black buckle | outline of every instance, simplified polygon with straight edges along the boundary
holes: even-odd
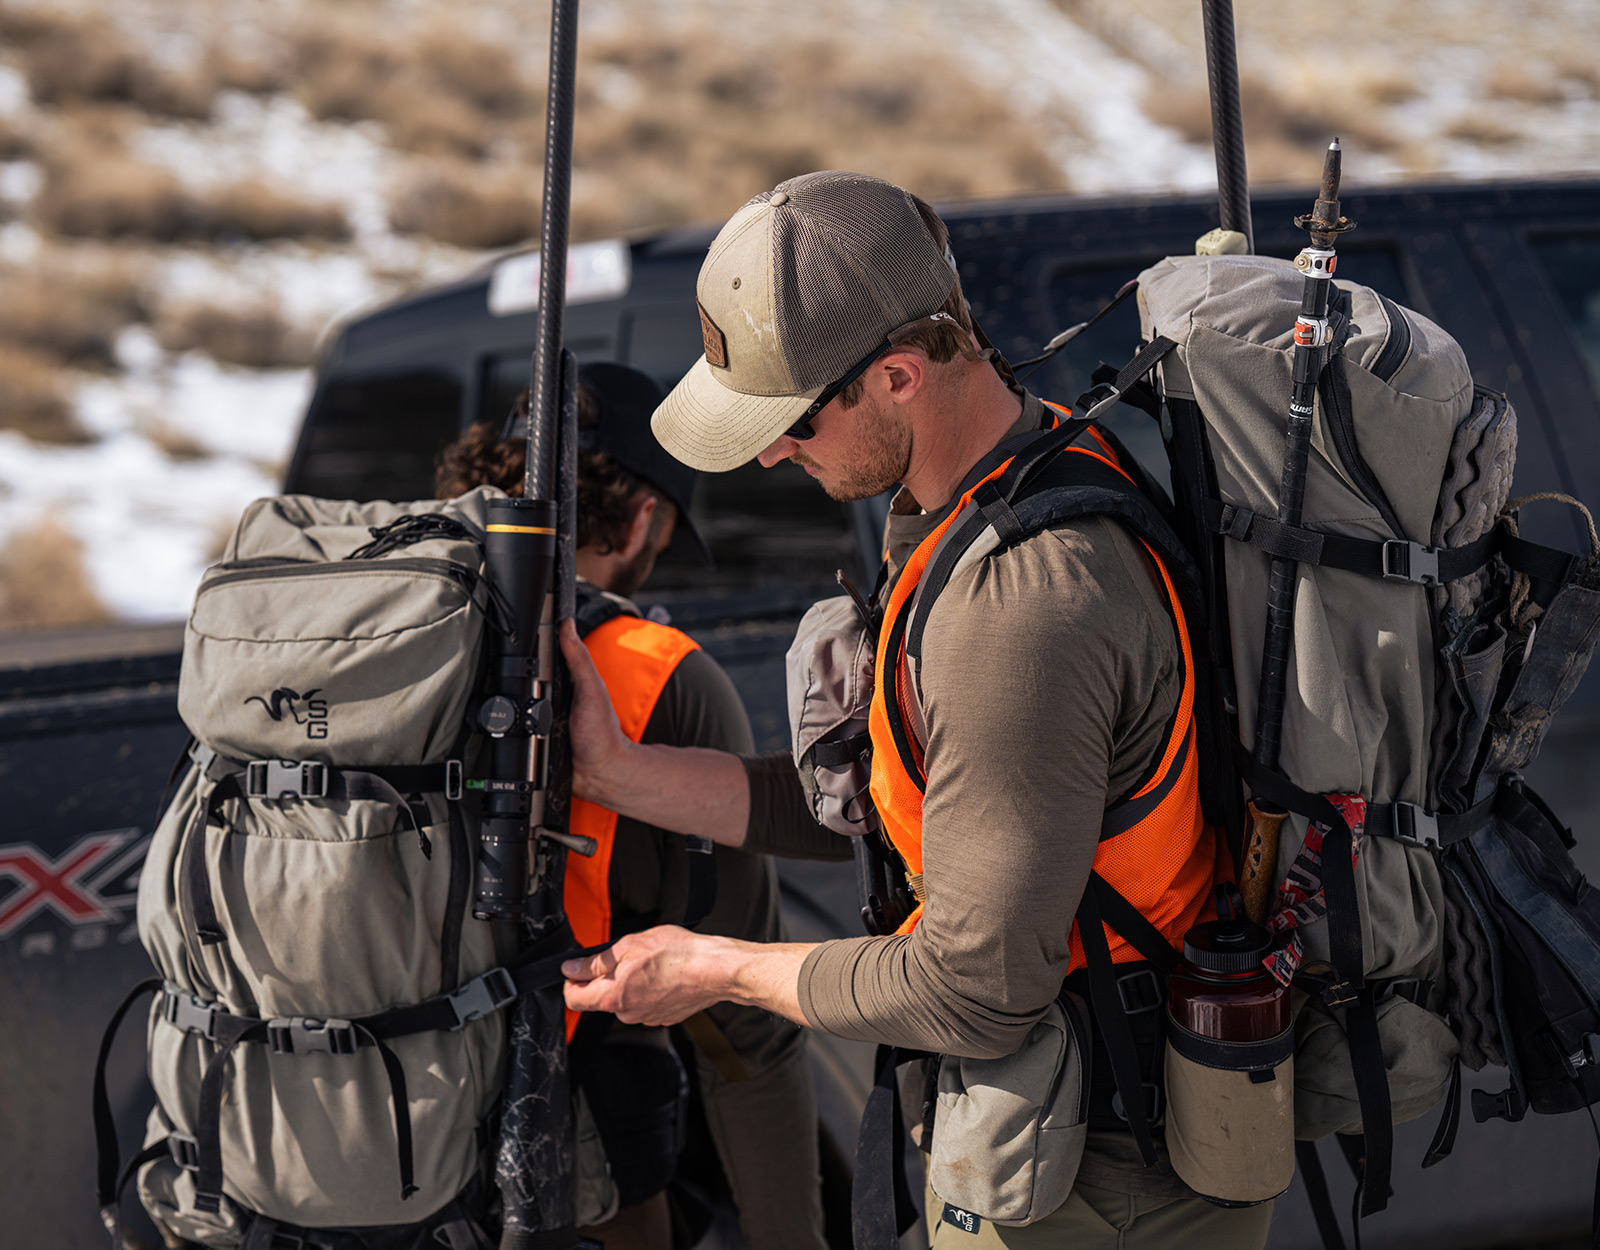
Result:
[[[1393,820],[1392,836],[1399,841],[1430,849],[1437,849],[1441,847],[1438,816],[1423,809],[1420,805],[1408,802],[1396,802],[1391,805]]]
[[[173,1131],[167,1136],[166,1143],[169,1153],[173,1160],[180,1168],[190,1171],[198,1171],[200,1166],[198,1141],[195,1137]]]
[[[1124,1013],[1131,1016],[1157,1010],[1165,1000],[1161,979],[1153,968],[1142,968],[1117,978],[1117,989]]]
[[[447,801],[458,801],[463,797],[464,789],[464,783],[463,762],[458,759],[450,759],[445,762],[445,786],[444,791]]]
[[[1392,997],[1403,998],[1415,1005],[1422,1005],[1432,984],[1431,980],[1415,977],[1398,977],[1389,980],[1377,995],[1375,1001],[1380,1001]]]
[[[1348,980],[1340,980],[1326,985],[1321,992],[1322,1001],[1329,1007],[1336,1007],[1347,1006],[1357,1001],[1359,993]]]
[[[268,1043],[273,1054],[306,1054],[310,1053],[355,1054],[360,1043],[353,1024],[348,1020],[333,1018],[325,1020],[298,1017],[274,1019],[268,1022]]]
[[[328,791],[328,767],[321,762],[311,761],[300,762],[276,760],[250,761],[246,766],[246,795],[252,798],[281,799],[289,797],[310,798],[326,798]]]
[[[1145,1092],[1146,1112],[1147,1122],[1153,1124],[1160,1118],[1164,1111],[1164,1098],[1162,1088],[1154,1082],[1143,1082],[1142,1087]],[[1125,1123],[1128,1121],[1120,1090],[1112,1092],[1111,1107],[1114,1114]]]
[[[1079,396],[1073,407],[1073,411],[1078,420],[1087,422],[1093,420],[1103,412],[1117,402],[1122,393],[1112,382],[1101,382]]]
[[[518,996],[516,985],[510,973],[505,968],[495,967],[445,997],[458,1019],[452,1031],[458,1030],[470,1022],[500,1010],[514,1001]]]
[[[1385,540],[1382,545],[1382,574],[1385,579],[1429,586],[1439,584],[1439,551],[1408,540]]]
[[[216,1003],[207,1003],[188,993],[174,988],[163,988],[164,999],[161,1010],[162,1017],[169,1023],[187,1032],[195,1033],[209,1040],[215,1040],[215,1020],[218,1014],[229,1014]]]
[[[712,839],[699,835],[684,835],[685,848],[689,853],[710,854],[714,852],[715,844]]]

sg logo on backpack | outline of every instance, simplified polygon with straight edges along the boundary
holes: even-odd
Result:
[[[329,726],[329,711],[326,699],[315,698],[322,688],[313,688],[301,694],[285,685],[274,690],[269,697],[257,695],[247,698],[244,703],[259,703],[274,722],[281,722],[286,711],[296,724],[305,725],[307,739],[327,739]]]

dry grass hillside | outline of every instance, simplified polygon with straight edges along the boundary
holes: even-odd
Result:
[[[181,613],[200,569],[248,497],[273,489],[303,401],[317,341],[337,318],[536,236],[544,127],[545,7],[508,0],[0,0],[0,544],[0,626]],[[1197,0],[584,0],[572,222],[579,240],[719,218],[784,177],[820,166],[867,169],[936,199],[1057,190],[1202,188],[1212,176]],[[1298,15],[1266,0],[1236,0],[1253,177],[1306,179],[1330,131],[1343,132],[1364,176],[1600,169],[1600,7],[1587,0],[1349,0],[1345,40],[1305,51]],[[76,534],[68,501],[90,481],[118,482],[119,523]]]

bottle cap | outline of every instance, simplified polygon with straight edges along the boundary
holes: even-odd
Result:
[[[1184,939],[1184,959],[1199,970],[1222,974],[1242,974],[1261,970],[1261,961],[1272,949],[1272,937],[1265,928],[1254,923],[1245,915],[1236,889],[1224,883],[1216,891],[1218,920],[1196,924],[1186,933]]]

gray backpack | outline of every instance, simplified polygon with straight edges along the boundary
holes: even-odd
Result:
[[[1451,867],[1453,855],[1528,807],[1517,771],[1534,758],[1550,719],[1583,674],[1597,637],[1596,549],[1583,561],[1520,540],[1509,492],[1515,460],[1517,418],[1504,397],[1475,387],[1460,347],[1435,324],[1366,287],[1339,281],[1332,305],[1335,349],[1320,380],[1302,523],[1294,528],[1276,522],[1295,324],[1304,282],[1291,263],[1257,256],[1169,257],[1137,278],[1144,347],[1123,370],[1101,369],[1077,416],[1122,399],[1158,416],[1173,469],[1173,523],[1199,562],[1207,615],[1196,655],[1214,689],[1201,747],[1212,761],[1206,811],[1237,840],[1242,819],[1229,757],[1253,793],[1289,810],[1271,880],[1283,883],[1273,909],[1288,961],[1277,969],[1308,993],[1296,1019],[1294,1134],[1304,1143],[1335,1134],[1364,1135],[1364,1213],[1387,1201],[1390,1127],[1459,1094],[1459,1067],[1504,1061],[1490,963],[1498,926]],[[1270,562],[1275,555],[1299,562],[1280,773],[1261,771],[1240,746],[1253,743]],[[1321,856],[1322,836],[1348,825],[1354,854]],[[1427,1161],[1447,1154],[1457,1123],[1452,1102]],[[1337,936],[1341,900],[1353,903]]]
[[[142,1201],[165,1231],[214,1247],[230,1247],[286,1224],[306,1228],[417,1228],[419,1244],[480,1245],[471,1216],[487,1201],[489,1122],[501,1090],[508,1040],[501,1009],[524,987],[500,962],[490,925],[468,914],[477,818],[462,794],[478,741],[465,728],[495,601],[483,576],[482,538],[489,487],[447,503],[361,504],[294,497],[259,500],[247,509],[220,562],[204,575],[186,631],[179,708],[193,735],[192,765],[157,828],[139,886],[138,931],[159,973],[148,1028],[149,1072],[159,1103],[150,1115],[145,1149],[134,1161]],[[102,1139],[101,1205],[115,1208],[115,1127],[108,1162]]]

